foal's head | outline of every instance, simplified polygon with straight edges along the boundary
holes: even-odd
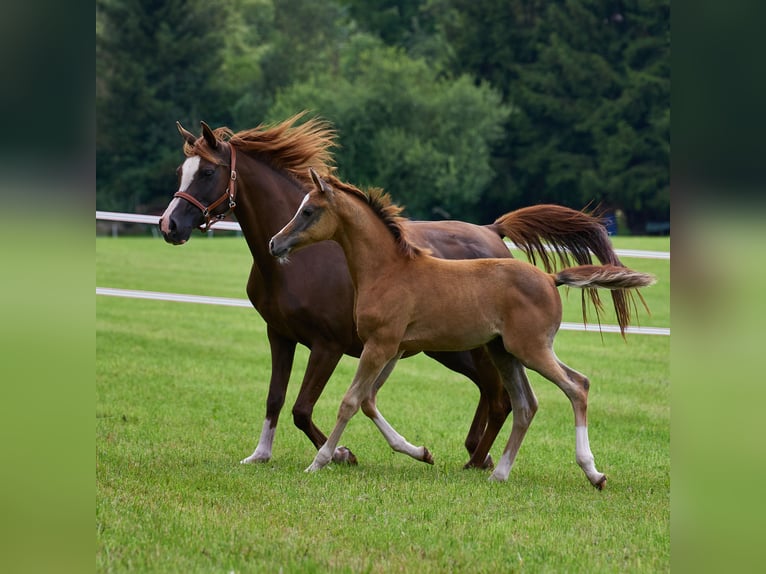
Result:
[[[334,209],[335,191],[313,169],[309,168],[314,187],[304,198],[292,220],[278,233],[269,241],[269,249],[272,255],[278,258],[282,261],[286,261],[290,253],[317,242],[333,238],[338,228],[338,219]]]

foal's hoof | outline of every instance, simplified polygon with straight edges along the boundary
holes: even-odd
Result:
[[[593,485],[597,490],[602,491],[607,481],[607,479],[606,475],[602,475],[602,477],[595,483]]]
[[[429,464],[433,465],[434,463],[433,457],[429,450],[425,447],[423,447],[423,452],[424,450],[423,456],[420,460]]]
[[[341,446],[336,449],[332,459],[334,463],[339,463],[351,465],[357,465],[357,459],[353,453],[346,447]]]

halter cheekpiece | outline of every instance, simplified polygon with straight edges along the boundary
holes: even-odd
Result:
[[[200,201],[191,195],[183,191],[176,192],[173,197],[177,197],[187,201],[199,209],[205,219],[204,223],[197,228],[206,233],[210,229],[213,224],[224,219],[236,205],[236,182],[237,178],[236,163],[236,151],[234,146],[229,143],[230,155],[231,159],[230,164],[230,179],[226,191],[216,200],[208,206],[203,205]],[[214,215],[211,213],[222,204],[222,203],[228,199],[228,210],[222,214]]]

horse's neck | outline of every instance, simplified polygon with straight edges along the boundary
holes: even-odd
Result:
[[[275,258],[271,256],[268,250],[268,242],[293,216],[305,193],[292,179],[279,173],[268,166],[254,159],[248,157],[241,160],[238,178],[239,188],[235,212],[254,259],[255,264],[263,271],[276,268],[278,264]]]
[[[384,223],[366,206],[359,201],[346,196],[343,200],[342,208],[337,212],[341,225],[334,239],[341,245],[347,260],[352,280],[357,290],[365,288],[368,284],[374,284],[391,272],[394,267],[402,264],[406,258],[399,250],[396,241]]]

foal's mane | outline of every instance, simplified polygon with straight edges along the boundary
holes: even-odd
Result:
[[[343,182],[333,175],[322,178],[334,189],[362,200],[385,225],[395,240],[397,247],[402,254],[408,258],[413,259],[429,251],[415,245],[409,241],[406,229],[403,224],[407,219],[400,215],[404,208],[393,203],[391,196],[381,188],[376,187],[370,188],[365,192],[348,183]]]
[[[322,178],[329,177],[335,172],[333,153],[329,149],[336,146],[336,132],[329,123],[319,118],[311,118],[299,125],[294,125],[308,113],[302,111],[282,122],[274,125],[262,124],[254,128],[234,133],[227,127],[220,127],[212,131],[218,140],[227,141],[240,151],[252,154],[275,169],[289,174],[305,187],[311,187],[312,183],[307,169],[312,166]],[[192,144],[185,144],[184,152],[187,157],[197,155],[213,163],[221,163],[206,143],[204,137],[200,137]]]

